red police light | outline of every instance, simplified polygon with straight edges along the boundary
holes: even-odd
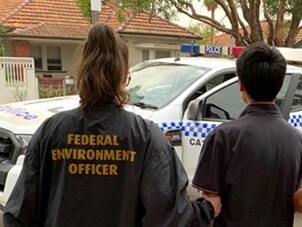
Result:
[[[242,52],[245,47],[243,46],[234,46],[232,49],[232,50],[231,54],[236,57],[238,57],[241,52]]]

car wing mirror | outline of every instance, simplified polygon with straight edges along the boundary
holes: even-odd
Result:
[[[188,120],[191,120],[196,121],[201,119],[202,107],[201,109],[202,105],[202,100],[194,100],[189,104],[188,109],[187,116]]]

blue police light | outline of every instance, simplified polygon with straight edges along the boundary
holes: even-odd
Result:
[[[182,44],[180,47],[180,52],[185,53],[199,54],[200,52],[200,47],[199,45],[187,44]]]

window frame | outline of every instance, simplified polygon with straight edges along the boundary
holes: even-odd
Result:
[[[43,59],[42,46],[38,45],[31,45],[30,48],[30,55],[34,58],[35,70],[36,71],[43,71]],[[38,48],[40,53],[40,56],[35,56],[34,48]],[[40,67],[37,67],[38,64]],[[39,64],[38,63],[39,61]]]
[[[62,58],[61,47],[59,46],[47,46],[46,49],[46,59],[47,67],[47,71],[62,71]],[[58,48],[59,52],[59,56],[57,57],[50,57],[49,54],[49,48]],[[50,67],[58,67],[54,69],[50,69]],[[54,61],[55,62],[50,62],[50,61]]]

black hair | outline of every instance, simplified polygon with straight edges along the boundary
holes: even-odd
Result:
[[[261,42],[257,42],[251,44],[245,48],[238,58],[236,64],[237,74],[241,82],[252,99],[256,101],[273,101],[280,90],[282,86],[284,79],[286,71],[286,60],[282,55],[279,50],[265,43]]]

